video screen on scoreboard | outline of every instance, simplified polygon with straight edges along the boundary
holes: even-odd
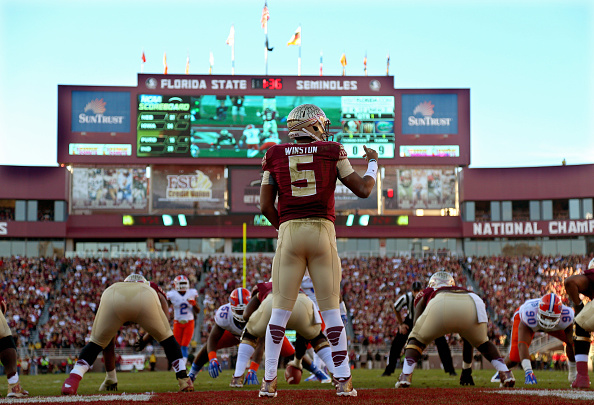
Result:
[[[149,94],[139,94],[138,99],[137,122],[137,153],[139,157],[250,158],[262,158],[268,148],[275,144],[289,142],[286,120],[289,113],[296,106],[307,103],[315,104],[324,110],[331,123],[330,131],[334,141],[341,142],[350,157],[361,157],[364,152],[362,146],[374,147],[382,158],[394,158],[394,96],[279,96],[273,97],[228,95],[176,96]]]

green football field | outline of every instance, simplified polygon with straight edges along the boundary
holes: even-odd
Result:
[[[127,393],[162,392],[176,392],[178,387],[174,372],[159,371],[155,372],[143,371],[134,373],[128,372],[118,372],[118,391]],[[61,386],[66,378],[66,374],[50,374],[33,376],[21,375],[21,384],[33,396],[51,396],[60,395]],[[515,389],[533,389],[538,390],[569,389],[566,372],[556,371],[535,371],[539,384],[532,386],[524,385],[524,374],[522,370],[515,369],[514,374],[517,380]],[[380,377],[383,370],[354,369],[353,374],[353,385],[357,390],[378,389],[393,389],[398,377],[400,369],[390,377]],[[460,388],[459,377],[450,376],[441,370],[416,370],[413,376],[412,388]],[[195,391],[256,391],[259,386],[246,386],[242,388],[230,388],[229,384],[232,374],[231,370],[224,370],[217,379],[212,379],[204,369],[198,376],[195,383]],[[88,372],[79,386],[78,394],[83,395],[98,394],[98,389],[106,374],[99,372]],[[333,390],[331,385],[317,382],[307,382],[303,381],[298,385],[288,385],[284,380],[283,376],[284,370],[279,370],[279,391],[288,389],[292,390],[307,389]],[[473,374],[475,383],[475,387],[464,387],[468,390],[484,388],[497,388],[498,384],[491,383],[490,379],[494,372],[490,370],[475,370]],[[6,396],[6,384],[0,391],[1,396]],[[263,374],[263,370],[259,370],[258,377],[261,381]],[[310,374],[306,371],[303,376],[303,380]]]

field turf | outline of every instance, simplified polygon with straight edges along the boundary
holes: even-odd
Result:
[[[101,393],[97,391],[106,374],[98,372],[87,373],[80,386],[76,397],[40,398],[58,396],[66,375],[60,374],[31,376],[21,375],[21,383],[35,398],[15,402],[30,403],[64,402],[75,403],[148,403],[189,404],[213,402],[220,403],[238,403],[245,405],[267,401],[273,401],[283,405],[301,404],[314,405],[318,404],[351,402],[375,404],[393,403],[406,404],[510,404],[527,404],[549,402],[557,404],[585,404],[594,402],[594,390],[570,390],[566,372],[552,371],[537,371],[538,384],[534,386],[524,386],[523,370],[514,370],[517,381],[514,389],[499,389],[497,384],[490,383],[493,370],[477,370],[473,372],[476,386],[472,387],[460,387],[458,377],[450,376],[439,370],[415,370],[412,388],[395,390],[394,386],[400,370],[390,377],[381,377],[382,370],[355,369],[353,373],[354,385],[359,394],[357,398],[337,398],[330,384],[303,381],[298,385],[288,385],[283,379],[283,370],[279,370],[279,390],[277,399],[258,399],[256,386],[248,386],[237,389],[230,388],[231,370],[225,370],[218,379],[211,379],[206,371],[202,371],[196,380],[194,393],[177,393],[177,380],[172,372],[118,372],[118,393]],[[0,403],[12,402],[16,400],[0,399]],[[264,373],[260,369],[258,376],[260,381]],[[310,373],[304,372],[304,379]],[[3,397],[6,391],[0,390]]]

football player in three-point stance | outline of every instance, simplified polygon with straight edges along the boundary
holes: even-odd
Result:
[[[572,308],[563,305],[559,296],[553,293],[549,293],[540,298],[528,300],[517,309],[513,317],[513,325],[510,351],[505,359],[506,365],[511,368],[520,363],[525,372],[525,384],[537,384],[537,379],[533,372],[529,352],[529,347],[536,332],[543,332],[560,340],[566,344],[569,371],[568,378],[572,383],[576,376],[576,366],[572,341],[573,333],[574,312]],[[496,373],[490,381],[499,383],[499,373]]]
[[[326,335],[330,341],[333,357],[336,392],[338,396],[357,396],[357,391],[353,389],[348,357],[347,337],[339,309],[341,270],[336,244],[334,198],[337,178],[360,198],[368,198],[375,185],[378,167],[376,151],[363,146],[368,164],[367,173],[362,177],[354,171],[341,144],[328,141],[330,122],[320,108],[312,104],[303,104],[293,109],[286,118],[290,137],[296,144],[281,144],[270,147],[262,161],[263,173],[260,197],[261,212],[279,232],[277,248],[272,267],[273,293],[273,308],[266,335],[265,349],[266,353],[265,374],[259,396],[276,396],[278,358],[287,322],[297,299],[301,282],[307,268],[313,283],[320,311],[326,326]],[[278,210],[274,204],[278,195]]]
[[[179,275],[173,280],[174,289],[167,292],[167,298],[172,303],[174,310],[174,320],[173,329],[174,337],[181,347],[183,357],[187,359],[189,351],[189,347],[194,333],[195,325],[194,314],[199,313],[200,309],[197,304],[196,300],[198,293],[196,289],[190,288],[190,283],[187,277],[183,275]]]
[[[80,352],[79,358],[69,376],[64,382],[61,390],[63,395],[76,395],[79,384],[84,375],[88,371],[100,352],[109,346],[117,332],[124,323],[129,322],[138,324],[160,343],[176,374],[180,391],[185,392],[193,391],[193,384],[186,372],[186,361],[182,356],[180,347],[173,335],[167,315],[168,307],[165,296],[151,285],[142,275],[132,273],[122,282],[114,283],[103,292],[92,327],[90,341]]]
[[[328,341],[321,331],[322,320],[314,304],[304,293],[300,293],[291,316],[288,321],[287,327],[296,331],[302,344],[293,349],[288,341],[284,342],[281,356],[286,357],[295,354],[295,358],[287,365],[302,370],[302,358],[304,367],[318,377],[320,381],[331,383],[330,378],[315,366],[309,357],[305,355],[306,346],[309,341],[320,356],[331,364],[332,356]],[[252,297],[242,316],[248,321],[243,332],[238,350],[238,356],[235,370],[230,387],[243,387],[244,374],[252,354],[264,340],[267,326],[269,322],[272,308],[271,282],[260,283],[254,288]],[[253,370],[253,361],[246,381],[250,377],[249,373]]]
[[[16,345],[12,336],[12,333],[5,318],[5,314],[7,310],[7,304],[3,297],[0,297],[0,361],[4,367],[8,382],[8,387],[7,398],[21,398],[26,397],[30,394],[20,386],[17,364],[17,356]]]
[[[590,349],[591,339],[591,333],[594,329],[594,298],[594,259],[591,259],[585,271],[581,274],[576,274],[567,278],[564,283],[566,291],[572,301],[575,312],[575,328],[574,345],[577,375],[572,384],[572,388],[590,388],[590,382],[588,372],[588,357]],[[591,301],[584,305],[579,294],[589,297]]]
[[[486,359],[490,361],[500,374],[501,385],[505,387],[513,387],[515,380],[512,373],[505,364],[496,346],[487,337],[487,316],[484,302],[475,294],[461,287],[456,286],[451,274],[444,271],[438,271],[431,277],[427,288],[418,294],[415,300],[415,313],[413,327],[406,348],[403,369],[395,388],[407,388],[411,385],[413,371],[426,346],[438,337],[451,333],[458,333],[462,338],[480,351]],[[467,356],[465,356],[463,371],[471,367]]]
[[[243,318],[243,313],[251,297],[249,290],[242,288],[237,288],[230,293],[229,302],[218,308],[214,316],[215,323],[210,332],[208,337],[207,344],[202,346],[193,363],[189,374],[190,378],[194,381],[198,373],[205,363],[209,363],[208,369],[209,375],[213,378],[217,378],[221,371],[221,367],[218,361],[216,351],[220,349],[236,346],[240,341],[240,337],[245,326],[246,322]]]

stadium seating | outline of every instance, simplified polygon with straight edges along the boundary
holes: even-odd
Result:
[[[176,275],[185,274],[203,297],[200,335],[204,341],[212,327],[214,313],[219,306],[226,303],[230,292],[242,284],[243,271],[242,258],[233,256],[184,259],[169,258],[165,259],[130,258],[117,259],[65,258],[59,259],[29,258],[0,258],[0,292],[8,302],[7,320],[21,347],[25,347],[38,336],[41,348],[80,348],[86,343],[94,318],[94,313],[105,288],[115,282],[122,281],[129,273],[141,271],[146,277],[168,290]],[[434,256],[421,259],[408,257],[363,257],[342,259],[343,278],[342,293],[352,323],[353,343],[376,344],[390,344],[396,327],[393,305],[398,296],[411,288],[413,281],[419,280],[424,284],[434,272],[444,269],[453,273],[458,284],[475,290],[487,303],[491,318],[489,329],[490,338],[497,342],[510,331],[513,310],[527,299],[540,297],[548,292],[556,292],[568,303],[563,287],[563,280],[586,266],[590,258],[585,256],[495,257],[458,258],[446,256]],[[272,257],[263,255],[249,257],[247,263],[247,288],[271,277]],[[122,328],[118,337],[118,347],[132,346],[138,332],[135,326]]]

